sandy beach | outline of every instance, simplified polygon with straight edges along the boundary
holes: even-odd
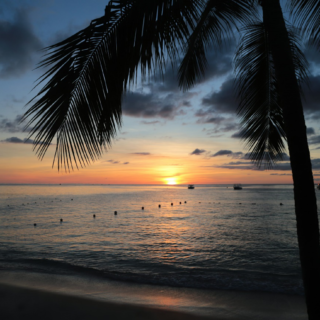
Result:
[[[265,320],[307,320],[304,298],[300,296],[255,292],[241,292],[221,290],[202,290],[183,288],[175,288],[135,284],[74,276],[15,272],[0,272],[0,309],[5,320],[16,319],[154,319],[183,319],[246,320],[254,319]]]
[[[115,319],[152,319],[156,320],[165,319],[169,320],[178,319],[192,320],[197,319],[208,319],[208,317],[200,316],[196,316],[186,313],[172,311],[133,305],[105,302],[74,296],[66,295],[43,291],[1,284],[0,287],[0,296],[1,298],[0,307],[3,320],[24,319],[32,319],[37,320],[48,319],[69,319],[67,320],[75,319],[79,320],[84,319]]]

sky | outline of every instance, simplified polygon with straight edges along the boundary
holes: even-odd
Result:
[[[20,119],[30,106],[26,104],[37,94],[39,87],[33,89],[37,80],[45,71],[36,68],[42,57],[41,49],[62,40],[89,25],[91,20],[103,15],[107,0],[1,0],[0,5],[0,183],[6,184],[17,183],[40,183],[125,184],[225,184],[293,183],[288,155],[271,170],[260,170],[247,159],[245,142],[239,139],[239,120],[236,115],[237,103],[234,91],[234,82],[233,59],[237,43],[236,39],[232,40],[220,51],[209,47],[207,58],[209,62],[205,77],[194,87],[186,93],[178,89],[176,72],[169,67],[163,77],[154,77],[143,82],[139,81],[127,94],[122,105],[123,113],[122,125],[111,147],[99,160],[84,168],[68,172],[52,167],[55,144],[51,145],[44,159],[40,161],[33,150],[32,140],[26,141],[28,133],[23,130],[24,126]],[[306,44],[303,49],[309,63],[309,86],[304,89],[305,98],[303,102],[315,182],[320,183],[320,53]]]

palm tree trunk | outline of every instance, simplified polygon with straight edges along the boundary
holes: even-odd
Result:
[[[280,91],[284,117],[285,127],[291,163],[294,187],[295,211],[296,215],[298,240],[300,255],[301,267],[308,313],[310,320],[320,320],[320,261],[319,228],[316,197],[309,150],[307,141],[306,128],[300,94],[295,72],[289,43],[288,34],[284,20],[279,0],[262,0],[261,4],[263,8],[263,18],[267,30]]]

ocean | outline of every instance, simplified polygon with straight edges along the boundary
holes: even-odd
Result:
[[[43,273],[57,275],[71,275],[75,273],[126,282],[174,287],[281,293],[303,295],[303,289],[300,271],[292,185],[244,185],[242,190],[233,190],[232,185],[196,185],[193,191],[184,186],[126,185],[0,185],[0,271],[17,271]]]

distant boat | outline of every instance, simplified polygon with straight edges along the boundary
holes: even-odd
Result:
[[[233,190],[242,190],[242,185],[240,184],[234,184],[233,188],[235,189]]]
[[[188,189],[194,189],[195,188],[193,184],[189,184],[191,185],[188,185]]]

